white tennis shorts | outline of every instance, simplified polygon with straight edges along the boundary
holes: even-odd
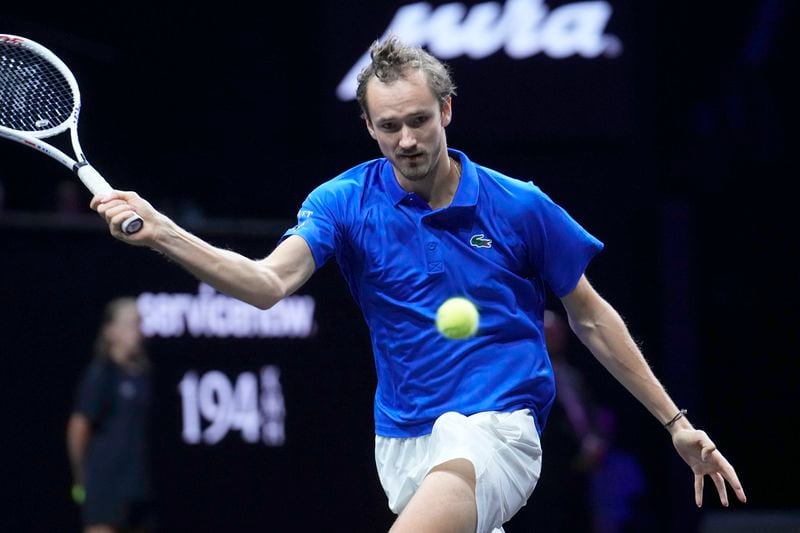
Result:
[[[486,412],[466,416],[453,412],[445,413],[437,419],[430,435],[412,438],[393,438],[376,436],[375,458],[380,481],[387,496],[390,509],[398,515],[403,510],[428,473],[433,467],[453,459],[463,458],[472,462],[476,475],[477,533],[502,532],[502,525],[513,517],[526,503],[534,489],[540,476],[542,454],[539,437],[531,413],[526,409],[508,413]]]

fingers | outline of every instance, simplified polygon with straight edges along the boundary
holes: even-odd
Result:
[[[741,484],[738,484],[738,478],[736,484],[731,483],[732,487],[733,488],[738,500],[743,503],[747,503],[747,498],[743,488]]]
[[[695,474],[694,479],[695,501],[698,508],[702,507],[703,500],[704,478],[704,474]]]
[[[124,196],[117,191],[115,191],[109,194],[101,196],[94,196],[90,203],[90,207],[101,215],[105,216],[110,213],[114,213],[119,206],[126,206],[129,210],[134,210],[132,203]]]
[[[122,232],[127,236],[132,236],[138,231],[133,231],[127,228],[129,224],[125,223],[129,221],[133,222],[133,219],[138,216],[133,210],[125,210],[111,218],[110,224],[114,229]],[[140,229],[142,222],[137,222]]]
[[[740,482],[736,473],[732,466],[722,457],[724,464],[720,470],[719,475],[730,484],[739,501],[746,503],[747,499],[742,485]]]
[[[137,214],[137,210],[130,200],[133,193],[118,191],[113,192],[102,196],[97,195],[91,199],[90,207],[96,211],[108,224],[112,234],[117,237],[121,237],[124,233],[121,228],[122,224],[133,216]]]
[[[99,214],[105,218],[108,223],[116,226],[116,222],[118,222],[121,217],[123,221],[130,217],[135,211],[131,205],[124,201],[119,199],[110,199],[99,204],[97,210]]]
[[[111,192],[106,194],[93,196],[90,202],[90,208],[97,211],[99,206],[113,200],[118,199],[125,201],[129,201],[129,199],[138,197],[133,192],[129,191],[112,190]]]
[[[123,211],[132,211],[133,209],[131,205],[122,200],[112,199],[104,202],[98,206],[98,212],[107,219],[111,219],[116,215]]]
[[[101,204],[118,198],[123,198],[119,191],[113,190],[109,193],[100,195],[100,194],[93,196],[90,202],[90,208],[96,211]]]
[[[728,508],[729,504],[726,482],[730,485],[739,501],[746,503],[747,499],[742,485],[733,467],[721,453],[714,448],[706,453],[705,448],[701,454],[705,468],[695,469],[695,498],[699,507],[702,503],[702,492],[704,475],[709,475],[714,483],[716,488],[722,505]]]
[[[726,486],[725,481],[721,473],[715,473],[710,475],[717,489],[721,503],[724,507],[728,507],[729,505]]]
[[[716,453],[710,454],[707,461],[714,463],[716,467],[716,473],[720,476],[722,480],[726,481],[731,486],[739,501],[746,503],[746,496],[742,485],[734,468],[718,450],[715,450]]]
[[[90,209],[97,211],[100,204],[108,199],[116,197],[113,193],[109,195],[97,195],[93,196],[90,202]]]
[[[679,431],[673,435],[673,441],[679,453],[691,468],[694,474],[695,503],[700,508],[703,502],[704,476],[709,475],[714,483],[722,505],[728,507],[730,503],[727,493],[727,485],[730,485],[739,501],[746,503],[747,499],[743,488],[733,467],[719,451],[713,441],[701,430],[691,429],[693,430]]]

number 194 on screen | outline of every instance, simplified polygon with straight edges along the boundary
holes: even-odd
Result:
[[[200,374],[192,370],[186,372],[180,382],[178,387],[182,401],[182,412],[183,424],[182,437],[185,443],[215,445],[232,432],[237,432],[246,443],[262,443],[268,446],[282,446],[285,440],[285,407],[280,381],[280,369],[275,366],[264,366],[257,372],[243,372],[232,378],[217,369]]]

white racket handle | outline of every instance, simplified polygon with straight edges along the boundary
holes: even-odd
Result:
[[[88,164],[85,164],[78,167],[76,171],[79,178],[90,191],[95,195],[103,195],[111,193],[114,190],[98,171]],[[122,231],[127,234],[133,234],[139,231],[143,225],[143,221],[139,215],[134,214],[123,222],[121,226]]]

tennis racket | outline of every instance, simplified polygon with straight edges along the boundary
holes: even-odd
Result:
[[[95,195],[111,193],[112,188],[99,172],[89,164],[80,145],[77,128],[81,104],[80,94],[75,77],[65,64],[51,51],[38,43],[19,36],[0,34],[0,136],[23,144],[50,156],[75,172],[84,185]],[[75,158],[69,156],[54,146],[42,140],[63,133],[68,129]],[[123,222],[122,229],[126,234],[133,234],[140,230],[143,224],[141,217],[134,215]]]

